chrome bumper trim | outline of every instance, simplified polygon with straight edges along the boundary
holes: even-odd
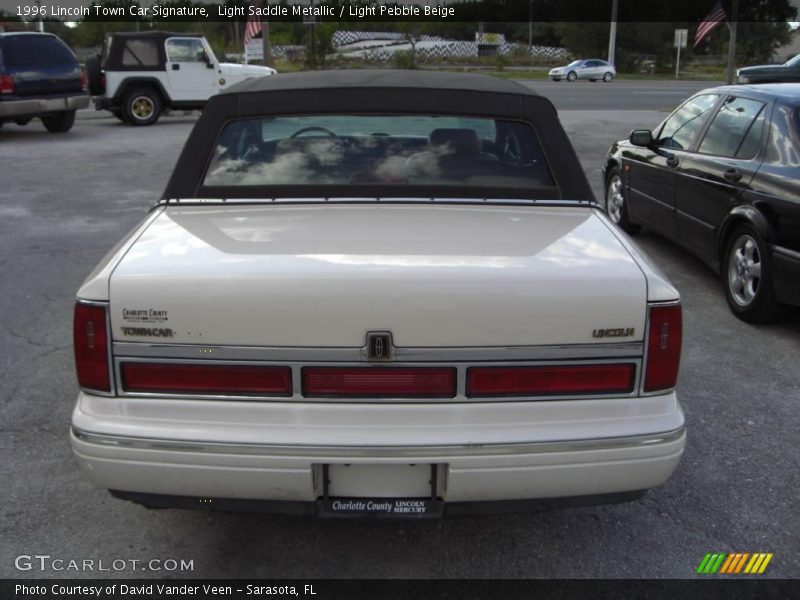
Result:
[[[330,446],[247,444],[138,438],[94,433],[72,427],[72,433],[78,441],[101,446],[150,450],[272,456],[305,456],[332,458],[348,457],[387,458],[458,456],[483,456],[517,454],[530,454],[627,449],[639,448],[674,442],[685,436],[685,427],[662,433],[637,436],[546,442],[534,442],[511,444],[479,444],[416,446],[411,447],[397,446]]]

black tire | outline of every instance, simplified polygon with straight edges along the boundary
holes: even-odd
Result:
[[[110,109],[111,114],[116,118],[122,122],[125,122],[125,118],[121,110],[119,109]]]
[[[23,118],[15,119],[15,123],[18,125],[23,126],[27,125],[31,120],[31,118],[30,117],[27,117]]]
[[[75,119],[76,111],[65,111],[49,117],[42,117],[42,121],[46,129],[51,133],[64,133],[70,130],[73,126]]]
[[[573,82],[577,80],[577,73],[574,71],[569,71],[566,77],[567,81],[572,82]]]
[[[145,87],[143,88],[136,88],[126,92],[123,98],[122,109],[122,114],[126,123],[138,126],[144,126],[154,124],[158,119],[161,113],[161,99],[159,94],[151,87]]]
[[[101,95],[104,93],[102,82],[102,74],[100,60],[100,56],[95,56],[88,58],[85,62],[85,69],[87,80],[87,89],[92,96]]]
[[[765,242],[756,229],[748,224],[741,224],[727,237],[721,268],[721,273],[727,301],[734,315],[744,321],[751,323],[764,323],[776,320],[783,315],[783,308],[777,301],[774,294],[772,258]]]
[[[606,182],[605,201],[605,210],[610,220],[622,229],[632,235],[639,231],[640,226],[631,222],[630,220],[619,167],[616,166],[609,169]]]
[[[604,80],[603,81],[607,83],[613,81],[614,77],[613,73],[609,72],[605,72],[602,78]]]

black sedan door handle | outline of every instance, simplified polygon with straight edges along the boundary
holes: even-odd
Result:
[[[738,182],[742,177],[742,172],[736,168],[732,168],[725,171],[724,174],[724,178],[732,182]]]
[[[679,159],[673,155],[673,156],[669,157],[666,162],[667,166],[674,168],[678,166],[679,164]]]

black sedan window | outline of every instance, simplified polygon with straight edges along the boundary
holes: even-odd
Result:
[[[408,185],[469,185],[520,188],[553,186],[553,180],[534,131],[528,124],[494,119],[443,115],[301,115],[237,120],[226,125],[222,132],[204,180],[205,187],[296,185],[357,185],[361,184]]]
[[[693,98],[688,101],[667,119],[662,128],[658,138],[659,145],[680,150],[689,149],[697,137],[719,97],[715,94],[705,94]]]
[[[757,152],[763,126],[763,120],[762,116],[766,105],[762,102],[730,96],[726,99],[715,116],[699,148],[700,153],[726,157],[752,158]]]

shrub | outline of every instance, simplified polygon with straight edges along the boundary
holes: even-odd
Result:
[[[406,50],[395,52],[392,58],[392,64],[395,69],[412,69],[416,68],[414,52]]]

